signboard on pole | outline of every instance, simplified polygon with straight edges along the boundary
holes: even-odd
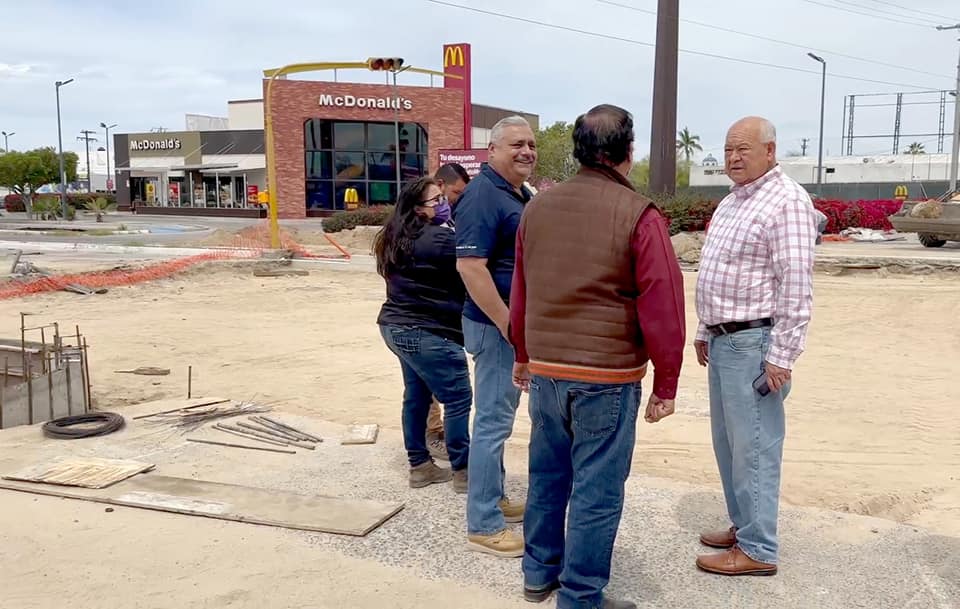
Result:
[[[443,149],[439,151],[439,163],[441,166],[448,163],[457,163],[463,166],[466,171],[471,178],[475,177],[480,171],[482,164],[488,161],[489,150],[485,148],[479,149]]]
[[[461,78],[444,78],[444,88],[462,89],[464,96],[464,146],[472,147],[472,78],[471,45],[467,43],[458,43],[456,44],[448,44],[443,46],[443,70],[445,74],[450,74]]]

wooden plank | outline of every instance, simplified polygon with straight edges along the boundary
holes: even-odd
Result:
[[[345,445],[368,444],[375,444],[377,439],[379,428],[378,424],[371,424],[367,425],[356,425],[349,428],[346,435],[342,439],[341,444]]]
[[[308,276],[310,271],[297,269],[255,269],[253,273],[254,277],[273,277],[296,276]]]
[[[155,464],[129,460],[106,459],[89,457],[77,458],[59,458],[53,461],[31,465],[11,474],[3,476],[4,479],[11,480],[98,489],[110,486],[137,474],[152,470]]]
[[[91,489],[76,487],[61,487],[9,480],[0,480],[0,489],[104,503],[116,505],[300,530],[356,536],[365,536],[402,510],[404,503],[387,504],[373,501],[345,499],[197,480],[149,474],[132,478],[104,489]]]

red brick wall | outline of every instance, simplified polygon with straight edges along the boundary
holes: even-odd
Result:
[[[309,81],[277,80],[272,87],[271,113],[273,122],[275,150],[267,150],[267,155],[276,154],[278,216],[282,218],[302,218],[306,217],[305,200],[305,157],[303,124],[308,119],[315,118],[333,120],[375,121],[394,121],[394,109],[329,107],[319,105],[320,95],[367,97],[393,97],[393,86]],[[420,123],[428,131],[430,173],[435,172],[438,167],[438,150],[446,148],[463,148],[463,92],[453,89],[402,86],[397,88],[397,95],[412,101],[412,110],[400,109],[399,120]],[[266,97],[266,80],[263,91]]]

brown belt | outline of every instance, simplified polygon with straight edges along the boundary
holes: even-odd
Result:
[[[715,336],[727,334],[731,334],[745,330],[773,326],[773,321],[770,317],[756,320],[746,321],[727,322],[715,325],[707,326],[707,330]]]

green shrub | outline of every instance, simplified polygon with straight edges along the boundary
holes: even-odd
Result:
[[[691,232],[704,231],[719,203],[698,193],[687,191],[678,191],[675,195],[655,194],[646,194],[654,200],[670,221],[669,228],[670,234],[674,235],[681,232]]]
[[[338,212],[322,221],[323,230],[328,233],[334,233],[355,228],[358,226],[382,226],[393,209],[393,206],[372,206],[370,207],[365,207],[354,210]]]
[[[35,198],[33,202],[33,216],[40,220],[55,220],[63,216],[60,198],[55,195],[51,196],[47,195]],[[66,219],[73,222],[76,216],[76,208],[68,203]]]

